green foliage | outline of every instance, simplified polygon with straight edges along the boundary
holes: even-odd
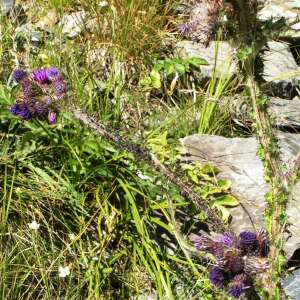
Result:
[[[213,166],[206,164],[201,164],[197,162],[193,165],[184,165],[183,168],[186,172],[187,176],[197,185],[196,189],[201,196],[205,199],[210,200],[212,208],[216,208],[220,211],[222,215],[223,221],[228,222],[230,217],[230,213],[227,207],[234,207],[240,205],[236,198],[229,194],[231,186],[231,181],[222,179],[217,179],[216,176],[219,172],[217,168]],[[206,216],[202,216],[203,219]]]
[[[191,68],[198,68],[202,65],[208,65],[207,60],[197,57],[193,57],[189,58],[168,58],[163,60],[159,60],[153,67],[150,73],[150,75],[144,78],[139,83],[146,88],[153,88],[157,89],[161,88],[162,84],[162,80],[165,80],[172,75],[173,79],[176,78],[173,76],[181,76],[189,72],[190,72]]]

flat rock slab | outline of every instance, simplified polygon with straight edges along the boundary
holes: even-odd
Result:
[[[228,179],[232,182],[231,192],[238,198],[241,205],[230,209],[232,219],[230,226],[234,232],[238,234],[244,230],[250,230],[257,229],[264,226],[264,211],[266,207],[265,195],[268,191],[269,187],[264,178],[264,171],[262,162],[257,155],[258,143],[254,137],[246,138],[230,138],[201,134],[184,137],[181,141],[188,155],[188,160],[193,161],[199,161],[217,166],[220,171],[217,178]],[[287,207],[288,222],[290,223],[286,237],[286,242],[284,248],[287,256],[291,257],[295,250],[300,248],[300,220],[299,216],[300,202],[300,183],[294,187],[293,194],[293,198],[289,203]],[[300,134],[294,134],[278,132],[277,136],[280,144],[282,161],[287,164],[295,157],[300,150]]]
[[[186,40],[178,42],[175,46],[175,51],[178,56],[183,58],[198,57],[205,59],[210,64],[206,66],[200,66],[201,71],[203,78],[211,78],[213,74],[215,67],[216,69],[216,76],[219,77],[226,75],[229,75],[237,71],[237,66],[233,59],[234,55],[234,50],[228,42],[220,41],[221,42],[211,41],[207,48],[202,44]]]
[[[269,82],[269,95],[276,96],[291,99],[295,96],[295,86],[300,82],[300,77],[294,75],[300,72],[300,69],[297,64],[292,54],[288,44],[280,42],[274,41],[269,41],[267,45],[268,50],[264,52],[263,59],[264,68],[263,71],[263,79],[267,82]]]
[[[278,127],[299,128],[300,126],[300,100],[299,98],[295,98],[292,100],[288,100],[279,98],[271,97],[269,102],[268,105],[268,113],[272,116],[274,120],[273,124]]]
[[[284,290],[286,295],[292,300],[299,300],[300,298],[300,269],[297,270],[292,273],[294,274],[292,274],[282,281],[282,286]]]

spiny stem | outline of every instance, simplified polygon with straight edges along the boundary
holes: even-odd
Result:
[[[206,212],[207,216],[207,220],[206,221],[212,230],[219,232],[223,232],[227,229],[224,223],[223,223],[215,210],[211,209],[206,200],[201,198],[192,188],[188,183],[180,179],[177,175],[164,165],[152,154],[146,149],[131,142],[117,134],[113,129],[109,129],[99,121],[85,113],[80,108],[72,106],[71,110],[76,118],[80,120],[84,124],[90,128],[99,135],[109,140],[115,144],[120,148],[133,154],[138,161],[152,165],[157,172],[163,173],[165,177],[166,177],[181,190],[182,194],[191,200],[198,209]]]

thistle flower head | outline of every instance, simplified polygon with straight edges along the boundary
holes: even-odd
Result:
[[[244,267],[244,260],[242,256],[240,250],[239,250],[235,248],[229,248],[231,249],[226,249],[223,254],[218,260],[217,258],[217,265],[225,271],[231,274],[236,274],[243,271]]]
[[[48,79],[51,80],[56,77],[60,76],[60,70],[59,72],[58,68],[54,67],[49,67],[51,68],[46,69],[46,74]]]
[[[18,104],[14,104],[10,109],[10,110],[12,114],[20,117],[25,120],[28,120],[32,118],[32,117],[29,110],[28,105],[25,103],[16,103]]]
[[[55,124],[57,120],[57,114],[55,112],[51,111],[49,111],[48,116],[48,120],[50,124]]]
[[[223,254],[223,245],[219,242],[217,242],[213,240],[209,237],[204,235],[200,236],[194,235],[191,239],[195,246],[197,250],[201,251],[205,251],[214,255],[218,257]]]
[[[55,67],[43,68],[35,70],[29,74],[23,70],[16,70],[13,75],[15,80],[20,83],[22,90],[17,99],[17,103],[10,108],[12,114],[20,117],[25,120],[36,118],[46,120],[51,124],[56,123],[59,109],[57,100],[61,100],[66,96],[67,88],[67,83],[62,77],[60,71]]]
[[[47,74],[47,69],[38,69],[34,71],[33,70],[32,76],[33,80],[34,80],[41,84],[49,83],[49,78]]]
[[[220,288],[224,286],[226,280],[225,273],[219,267],[215,266],[214,266],[209,269],[209,274],[208,276],[210,281],[215,287]]]
[[[20,81],[28,75],[28,73],[27,72],[21,69],[16,69],[13,73],[13,79],[17,82],[22,82]]]
[[[244,231],[239,234],[240,242],[241,247],[248,248],[255,246],[255,245],[257,241],[257,237],[256,233],[255,233],[248,231]]]
[[[250,286],[247,286],[247,277],[243,274],[238,274],[240,275],[236,275],[233,280],[233,283],[228,292],[231,296],[238,299],[246,290]]]
[[[220,242],[226,246],[228,247],[232,247],[236,245],[237,240],[236,236],[232,233],[228,232],[226,232],[220,236],[219,241]]]
[[[267,232],[263,229],[260,229],[257,234],[257,238],[258,250],[256,253],[256,255],[264,257],[266,257],[269,251],[269,240]]]

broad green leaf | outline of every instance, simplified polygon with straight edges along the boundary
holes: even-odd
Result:
[[[157,89],[161,87],[161,77],[159,72],[153,69],[150,74],[151,81],[151,85],[155,88],[157,88]]]
[[[209,64],[205,59],[198,57],[192,57],[187,60],[189,64],[193,65],[193,66],[197,67],[201,65],[209,65]]]
[[[217,205],[221,206],[225,206],[234,207],[238,205],[239,205],[239,203],[236,198],[230,195],[222,195],[224,196],[217,197],[214,202],[213,205],[213,207]]]

